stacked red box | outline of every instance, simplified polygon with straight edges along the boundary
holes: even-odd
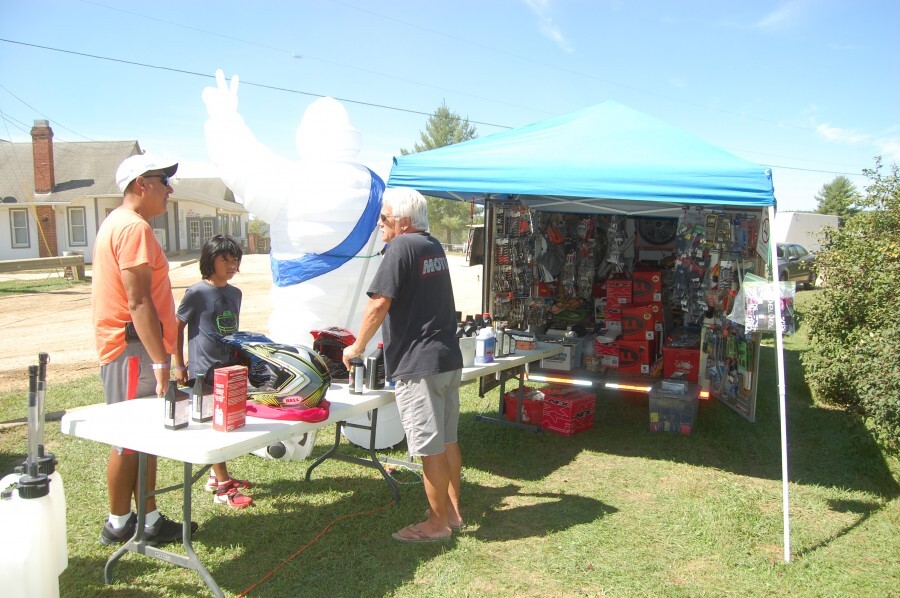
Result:
[[[595,355],[599,357],[601,366],[617,369],[618,373],[629,374],[649,374],[651,365],[654,359],[656,350],[655,341],[645,340],[628,340],[621,339],[605,343],[595,342]]]
[[[638,305],[644,305],[655,302],[657,303],[662,301],[662,271],[654,269],[636,269],[633,273],[632,300],[631,302]]]
[[[594,423],[595,397],[593,393],[574,387],[566,386],[544,388],[544,402],[542,418],[542,427],[546,430],[565,435],[572,435],[592,428]]]
[[[678,375],[682,376],[687,380],[693,382],[697,382],[699,377],[699,370],[700,352],[699,348],[683,348],[664,346],[663,351],[664,368],[663,373],[664,377],[669,378]]]
[[[214,402],[213,429],[220,431],[231,431],[245,426],[248,376],[247,368],[243,366],[231,366],[214,369]]]
[[[527,387],[522,387],[523,399],[522,422],[540,426],[542,422],[543,406],[543,394],[541,391]],[[505,410],[505,415],[508,420],[515,421],[517,412],[517,399],[518,389],[504,394]]]
[[[649,305],[639,305],[627,304],[620,306],[619,315],[621,322],[621,337],[625,340],[656,340],[654,307]]]
[[[606,290],[607,306],[622,305],[632,303],[632,280],[625,278],[609,278],[606,283]]]

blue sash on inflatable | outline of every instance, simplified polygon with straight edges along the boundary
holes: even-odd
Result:
[[[329,272],[341,266],[355,256],[364,246],[377,226],[381,210],[381,198],[385,185],[378,175],[369,170],[372,181],[368,201],[364,211],[353,229],[343,241],[330,250],[320,254],[309,253],[299,258],[287,260],[276,259],[273,251],[270,255],[274,285],[281,287],[295,285]]]

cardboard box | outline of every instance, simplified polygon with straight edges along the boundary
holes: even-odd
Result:
[[[650,303],[662,301],[662,271],[654,269],[636,269],[633,273],[632,279],[633,283],[632,288],[632,303],[638,305],[645,305]]]
[[[680,348],[663,346],[663,353],[664,364],[663,375],[668,378],[679,375],[683,376],[686,380],[697,383],[699,376],[700,348]]]
[[[549,387],[544,389],[544,402],[542,418],[542,427],[547,430],[565,435],[572,435],[593,428],[594,423],[595,399],[594,393],[578,388],[577,387]]]
[[[612,278],[607,280],[606,285],[607,306],[622,305],[632,303],[632,280],[625,278]]]
[[[618,317],[621,319],[621,331],[622,339],[627,340],[656,340],[654,308],[648,305],[643,306],[628,304],[620,306]]]
[[[681,386],[662,380],[655,383],[649,392],[649,411],[650,419],[649,430],[656,432],[668,432],[689,435],[694,429],[698,405],[698,400],[700,389],[699,385],[691,383]]]
[[[522,388],[523,398],[522,422],[537,425],[542,425],[543,402],[544,394],[540,391],[526,386]],[[517,409],[517,399],[518,389],[504,394],[505,412],[506,419],[512,421],[516,421]]]
[[[576,347],[572,345],[563,344],[561,353],[551,357],[543,358],[540,361],[540,368],[563,371],[570,371],[574,368],[574,364],[576,351]]]
[[[602,366],[617,369],[618,373],[629,374],[649,374],[655,351],[655,341],[641,340],[628,340],[620,339],[609,343],[595,342],[595,355],[599,356]]]
[[[244,426],[246,421],[246,408],[248,375],[247,368],[243,366],[229,366],[214,370],[214,402],[213,429],[220,431],[231,431]]]

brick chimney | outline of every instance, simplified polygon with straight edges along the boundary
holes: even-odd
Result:
[[[55,184],[54,160],[53,155],[53,133],[48,120],[35,120],[34,125],[30,132],[33,140],[33,158],[35,189],[35,194],[46,194],[51,192]]]

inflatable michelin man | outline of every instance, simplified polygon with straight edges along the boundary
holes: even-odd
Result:
[[[238,76],[228,84],[222,71],[216,71],[216,87],[206,87],[201,95],[209,115],[205,128],[208,152],[226,186],[243,199],[246,209],[269,224],[272,244],[271,259],[273,279],[269,336],[278,342],[312,345],[310,331],[335,326],[358,330],[366,300],[365,293],[380,263],[377,226],[384,183],[374,172],[354,161],[360,150],[360,133],[351,123],[346,109],[334,98],[320,98],[305,110],[295,137],[300,160],[290,160],[276,155],[256,139],[237,110]]]

